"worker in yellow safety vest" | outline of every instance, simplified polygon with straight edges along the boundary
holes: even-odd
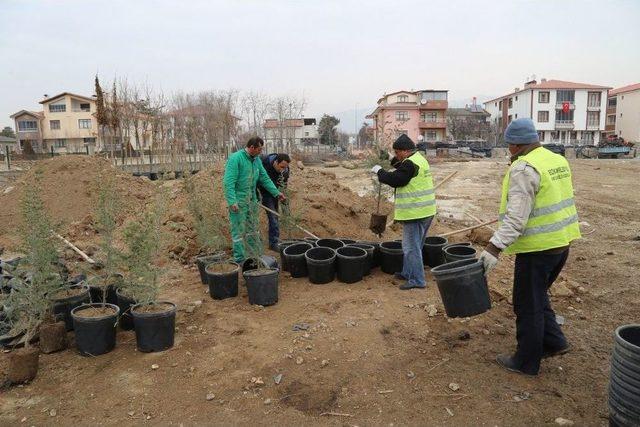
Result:
[[[495,267],[500,253],[516,255],[515,262],[513,292],[513,306],[516,317],[516,329],[517,349],[513,355],[499,355],[496,360],[500,366],[510,371],[531,375],[538,375],[541,359],[566,353],[569,349],[569,345],[558,323],[549,301],[548,290],[560,273],[568,257],[570,242],[581,237],[573,191],[571,170],[565,158],[548,150],[541,145],[532,120],[527,117],[511,121],[505,132],[504,139],[508,144],[511,157],[511,165],[502,182],[502,195],[499,213],[499,227],[480,256],[486,273]]]
[[[403,271],[395,273],[395,279],[402,281],[398,288],[402,290],[426,287],[422,255],[422,250],[427,233],[433,218],[436,213],[436,202],[431,173],[429,163],[421,153],[417,152],[414,142],[406,135],[402,134],[393,144],[395,157],[391,160],[396,170],[392,171],[386,171],[379,165],[374,166],[371,170],[377,177],[379,182],[395,188],[395,197],[394,220],[403,223],[403,237],[402,241],[403,259]]]

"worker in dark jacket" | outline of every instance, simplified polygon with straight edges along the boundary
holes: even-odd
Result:
[[[274,185],[281,191],[286,187],[289,177],[289,170],[290,158],[288,154],[280,153],[272,153],[262,158],[263,166]],[[269,229],[268,233],[269,247],[271,250],[278,251],[279,235],[279,224],[278,217],[274,214],[267,211]],[[260,185],[259,188],[262,198],[262,204],[266,207],[276,212],[278,211],[278,199],[272,196],[267,189]]]
[[[393,147],[395,156],[390,163],[395,167],[395,171],[390,172],[383,170],[381,166],[377,165],[372,168],[371,172],[377,175],[379,182],[395,188],[395,199],[394,220],[403,223],[403,238],[402,242],[403,256],[403,271],[395,274],[396,278],[405,282],[398,287],[403,290],[426,287],[422,255],[422,250],[427,233],[436,211],[436,202],[431,173],[429,164],[423,155],[416,151],[415,145],[409,137],[403,134],[394,142]]]
[[[505,131],[504,140],[508,145],[511,156],[511,165],[503,180],[499,215],[500,225],[480,257],[486,273],[496,266],[500,253],[515,254],[513,293],[513,308],[516,315],[516,328],[517,350],[513,355],[505,354],[499,355],[496,360],[501,367],[511,371],[535,376],[539,371],[541,358],[567,353],[569,345],[558,323],[549,301],[548,290],[559,275],[568,257],[570,242],[581,237],[580,233],[569,164],[565,158],[548,150],[540,145],[537,132],[531,118],[521,118],[511,122]]]

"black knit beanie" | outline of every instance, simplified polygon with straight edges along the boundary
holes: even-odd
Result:
[[[392,148],[394,149],[403,150],[413,150],[416,148],[414,142],[405,134],[401,134],[396,140],[393,144]]]

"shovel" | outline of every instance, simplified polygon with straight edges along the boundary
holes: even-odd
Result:
[[[378,183],[378,189],[377,204],[376,213],[372,214],[371,215],[369,228],[371,231],[379,236],[385,231],[386,227],[387,215],[382,215],[379,210],[380,206],[381,194],[381,185],[382,184]]]

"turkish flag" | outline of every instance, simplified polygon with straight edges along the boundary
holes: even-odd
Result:
[[[562,106],[562,110],[564,113],[568,113],[570,109],[570,103],[568,102],[563,102]]]

